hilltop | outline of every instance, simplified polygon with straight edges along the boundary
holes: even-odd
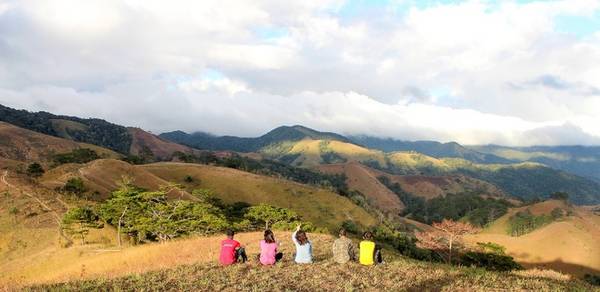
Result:
[[[131,248],[118,252],[96,256],[96,263],[103,263],[106,270],[101,278],[91,279],[98,271],[91,267],[79,273],[76,266],[71,271],[71,276],[55,277],[53,281],[71,281],[57,284],[47,284],[31,287],[35,290],[138,290],[142,289],[159,290],[218,290],[223,291],[250,290],[287,290],[304,291],[327,290],[333,291],[362,290],[397,290],[420,291],[427,289],[450,291],[455,290],[493,290],[497,289],[546,291],[571,289],[592,290],[594,288],[582,282],[552,271],[542,271],[490,272],[480,269],[451,267],[444,265],[419,262],[396,257],[391,254],[386,254],[388,262],[382,266],[364,267],[354,263],[343,265],[330,262],[329,248],[333,238],[323,235],[309,234],[315,245],[315,263],[309,266],[294,264],[290,262],[291,247],[288,240],[282,249],[286,256],[283,262],[273,267],[262,267],[253,262],[223,268],[214,263],[220,237],[197,238],[173,242],[163,245],[155,245]],[[253,256],[257,247],[256,242],[261,238],[259,233],[240,234],[241,242],[246,243]],[[110,263],[123,262],[118,270],[109,270]],[[285,242],[290,233],[277,233],[278,237]],[[136,272],[132,275],[124,276],[123,267]],[[91,259],[84,259],[84,263],[92,263]],[[141,264],[152,263],[152,267]]]

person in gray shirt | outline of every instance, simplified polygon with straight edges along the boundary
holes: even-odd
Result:
[[[339,232],[339,238],[334,241],[332,248],[334,261],[341,264],[356,260],[355,251],[355,247],[352,241],[346,235],[346,230],[342,228]]]

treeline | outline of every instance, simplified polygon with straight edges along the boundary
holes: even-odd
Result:
[[[511,236],[520,236],[531,232],[539,228],[558,220],[569,213],[558,207],[552,210],[550,214],[546,214],[536,215],[532,214],[530,210],[520,211],[514,215],[509,218],[509,222],[508,231]]]
[[[429,224],[433,222],[439,222],[445,219],[458,220],[463,218],[475,226],[484,226],[492,222],[507,213],[509,207],[514,206],[505,199],[483,198],[478,194],[467,192],[468,193],[451,194],[434,198],[429,200],[415,196],[404,191],[398,183],[392,183],[387,176],[379,176],[379,181],[395,193],[406,206],[401,215],[410,217],[415,220]]]
[[[132,138],[126,127],[110,123],[100,119],[84,119],[68,116],[60,116],[45,112],[39,112],[35,113],[24,110],[18,110],[0,105],[0,120],[23,128],[49,135],[60,137],[60,133],[55,128],[53,124],[53,120],[66,120],[78,123],[84,125],[85,129],[78,129],[66,128],[67,134],[76,141],[102,146],[123,154],[128,154],[132,142]]]
[[[206,235],[230,229],[241,231],[246,231],[270,228],[289,230],[302,222],[304,230],[315,232],[316,228],[310,223],[301,221],[301,217],[291,210],[267,205],[252,206],[241,202],[230,205],[225,205],[208,190],[197,190],[192,193],[197,200],[172,200],[167,197],[170,192],[178,192],[178,189],[164,189],[157,191],[147,191],[127,183],[123,183],[117,191],[113,192],[111,198],[100,204],[93,207],[87,206],[70,209],[63,217],[62,228],[70,234],[79,237],[84,244],[85,238],[92,228],[101,228],[106,224],[114,226],[117,230],[117,242],[121,243],[121,235],[125,234],[135,243],[154,241],[166,241],[174,238],[191,235]]]
[[[242,156],[234,153],[230,153],[226,156],[218,156],[211,152],[204,152],[199,155],[188,154],[180,152],[175,152],[174,157],[181,161],[188,163],[194,163],[207,164],[231,168],[263,175],[279,177],[305,184],[317,185],[322,187],[329,188],[341,195],[348,196],[349,192],[346,182],[346,176],[342,174],[325,174],[302,168],[295,167],[275,161],[266,159],[258,160]]]
[[[83,164],[101,158],[96,151],[86,148],[79,149],[74,149],[73,151],[65,153],[61,153],[53,155],[52,159],[54,166],[70,163],[78,163]]]

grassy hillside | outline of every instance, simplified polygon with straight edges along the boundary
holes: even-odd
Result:
[[[389,212],[397,215],[404,207],[404,205],[397,195],[391,191],[378,180],[376,176],[371,172],[369,168],[357,162],[348,162],[350,163],[321,165],[317,169],[322,172],[333,174],[343,174],[347,177],[346,182],[350,190],[354,190],[358,191],[370,200],[370,204],[385,212]]]
[[[226,150],[242,152],[255,152],[267,146],[287,141],[297,141],[305,139],[320,140],[336,140],[345,142],[349,142],[348,139],[338,134],[326,132],[321,132],[301,126],[297,125],[295,126],[281,126],[259,137],[247,138],[228,136],[216,136],[201,132],[190,134],[181,131],[177,131],[161,134],[160,137],[164,139],[199,149],[208,150]]]
[[[343,221],[352,220],[364,226],[369,226],[377,223],[374,218],[361,208],[357,206],[348,199],[328,190],[273,177],[258,175],[229,168],[185,163],[158,163],[134,166],[118,160],[102,159],[82,165],[72,164],[64,165],[49,171],[39,180],[41,184],[50,189],[63,186],[68,179],[74,177],[82,178],[88,191],[89,196],[96,200],[103,200],[109,197],[111,191],[116,189],[120,180],[124,176],[131,178],[134,184],[147,189],[154,190],[172,183],[179,183],[189,191],[200,188],[212,190],[219,199],[228,204],[239,202],[244,202],[254,205],[264,203],[291,209],[295,211],[306,220],[312,222],[316,225],[334,230],[340,226]],[[173,192],[170,196],[178,196],[182,195],[186,198],[194,199],[186,193],[181,194]],[[192,178],[192,182],[185,182],[188,176]]]
[[[130,248],[104,257],[93,263],[82,274],[71,273],[70,282],[30,287],[35,290],[157,290],[203,291],[212,290],[225,291],[256,290],[279,291],[285,290],[302,291],[316,291],[320,290],[335,291],[364,290],[412,291],[435,290],[451,291],[462,290],[488,291],[493,290],[530,290],[541,291],[564,290],[593,290],[593,287],[564,275],[550,271],[524,271],[497,273],[473,268],[460,268],[409,260],[387,256],[388,264],[374,267],[364,267],[354,263],[343,265],[336,264],[330,261],[330,246],[332,239],[326,236],[309,235],[315,245],[315,263],[309,266],[293,264],[290,257],[292,248],[287,239],[289,235],[280,233],[275,235],[286,242],[282,250],[286,255],[283,262],[273,267],[263,267],[254,262],[223,268],[214,263],[220,238],[200,238],[168,243],[162,246],[156,245]],[[96,271],[86,272],[98,264],[118,263],[130,269],[128,272],[106,270],[98,271],[102,278],[88,279],[97,277]],[[242,242],[249,243],[248,248],[254,256],[260,234],[253,233],[240,235]],[[129,274],[132,270],[135,274],[116,278],[112,277],[121,274]],[[50,281],[65,281],[65,278],[57,277]],[[138,263],[151,263],[152,267]]]
[[[132,138],[131,147],[129,151],[130,154],[140,156],[148,155],[160,160],[170,160],[172,157],[174,152],[190,153],[197,152],[189,147],[185,146],[161,139],[159,137],[137,128],[127,128]]]
[[[0,105],[0,120],[24,128],[41,133],[53,136],[71,139],[78,142],[82,142],[101,146],[123,154],[127,154],[131,144],[131,138],[126,128],[100,119],[84,119],[76,117],[66,116],[60,116],[45,112],[30,112],[23,110],[18,110]]]
[[[349,139],[354,143],[373,149],[380,150],[386,152],[407,151],[413,151],[437,158],[459,158],[478,163],[510,163],[511,160],[490,153],[480,152],[475,149],[463,146],[455,142],[443,143],[432,141],[403,141],[390,138],[381,138],[366,136],[353,136]]]
[[[262,149],[261,153],[267,157],[301,167],[313,168],[323,164],[335,164],[356,161],[389,174],[400,175],[414,175],[437,176],[460,175],[471,177],[495,185],[504,193],[527,200],[539,197],[543,198],[554,192],[566,192],[570,194],[570,199],[577,204],[594,204],[600,202],[600,184],[588,179],[550,168],[538,163],[529,162],[510,164],[480,164],[457,158],[436,158],[415,152],[395,152],[387,153],[362,147],[354,144],[331,140],[318,140],[304,139],[299,141],[290,141],[272,145]]]
[[[512,209],[505,215],[478,234],[467,237],[469,242],[494,242],[505,246],[508,254],[514,257],[516,261],[528,267],[550,268],[560,271],[581,276],[587,273],[597,274],[600,269],[600,246],[598,242],[600,238],[600,216],[594,215],[589,211],[579,207],[569,206],[560,201],[551,200],[532,205]],[[513,237],[507,234],[509,218],[519,211],[529,210],[533,215],[550,214],[554,208],[560,208],[566,211],[572,211],[571,215],[519,237]]]
[[[100,156],[108,158],[117,158],[121,156],[113,151],[93,145],[84,143],[80,143],[43,134],[15,126],[4,122],[0,122],[0,157],[21,161],[25,161],[29,162],[36,161],[44,163],[49,163],[52,159],[54,154],[64,153],[69,152],[75,149],[87,148],[96,151]]]
[[[139,166],[143,169],[164,180],[183,184],[187,189],[200,188],[206,188],[214,191],[218,197],[226,203],[245,202],[253,205],[265,203],[294,210],[306,220],[312,222],[318,226],[323,226],[333,230],[337,229],[344,220],[352,220],[364,226],[368,226],[376,223],[375,219],[365,211],[346,198],[327,190],[305,185],[282,179],[257,175],[228,168],[179,163],[158,163],[154,164]],[[188,176],[192,177],[193,183],[187,183],[183,180]]]
[[[514,161],[524,161],[539,162],[554,168],[570,172],[584,177],[588,177],[600,182],[600,147],[596,146],[544,146],[522,147],[509,147],[493,145],[488,145],[484,146],[471,146],[470,148],[480,152],[487,153],[508,159]]]

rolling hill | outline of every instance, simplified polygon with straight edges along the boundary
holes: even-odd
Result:
[[[480,152],[475,149],[463,146],[455,142],[442,143],[434,141],[405,141],[388,138],[380,138],[362,135],[364,136],[350,136],[349,139],[354,143],[368,148],[380,150],[386,152],[392,152],[401,151],[406,152],[413,151],[437,158],[442,158],[446,157],[453,158],[461,158],[472,162],[481,163],[509,163],[513,162],[512,160],[486,152]]]
[[[18,127],[55,137],[105,148],[123,155],[153,156],[148,158],[155,160],[171,160],[173,152],[193,153],[197,152],[189,147],[166,141],[152,134],[138,128],[126,127],[98,119],[85,119],[69,116],[60,116],[45,112],[34,113],[23,110],[17,110],[0,105],[0,120]]]
[[[600,182],[600,147],[596,146],[543,146],[521,147],[510,147],[494,145],[487,145],[483,146],[469,146],[469,148],[483,153],[487,153],[513,161],[522,162],[528,161],[541,163],[557,169],[563,170],[580,176],[590,178]]]
[[[295,126],[281,126],[259,137],[253,138],[243,138],[231,136],[215,136],[207,133],[199,132],[190,134],[180,131],[169,132],[159,135],[161,138],[199,149],[210,150],[228,150],[240,152],[255,152],[269,145],[285,141],[298,141],[307,138],[315,140],[336,140],[349,143],[348,139],[335,133],[321,132],[301,126],[297,125]]]
[[[70,140],[58,138],[18,127],[4,122],[0,122],[0,157],[19,161],[30,162],[36,161],[47,164],[52,160],[53,155],[63,153],[70,152],[76,149],[88,148],[97,152],[100,156],[108,158],[119,158],[121,155],[113,151],[91,144],[75,142]]]
[[[520,199],[529,200],[538,197],[544,198],[555,192],[568,192],[571,196],[571,200],[578,204],[594,204],[600,201],[600,184],[588,179],[550,168],[538,163],[492,164],[480,164],[457,158],[436,158],[415,152],[393,152],[387,153],[362,147],[358,145],[334,140],[320,140],[305,139],[295,142],[283,142],[263,148],[260,152],[266,157],[301,167],[314,168],[324,164],[335,164],[355,161],[389,174],[396,175],[447,176],[461,175],[469,177],[492,184],[499,188],[502,192]]]
[[[506,252],[522,264],[528,267],[549,268],[560,271],[581,276],[587,273],[595,274],[600,270],[600,246],[598,242],[600,235],[600,217],[583,208],[566,204],[562,201],[551,200],[532,205],[512,209],[480,233],[467,237],[468,242],[494,242],[506,247]],[[533,232],[517,237],[513,237],[507,234],[509,218],[519,211],[529,210],[533,215],[549,215],[556,207],[572,214],[533,231]]]

